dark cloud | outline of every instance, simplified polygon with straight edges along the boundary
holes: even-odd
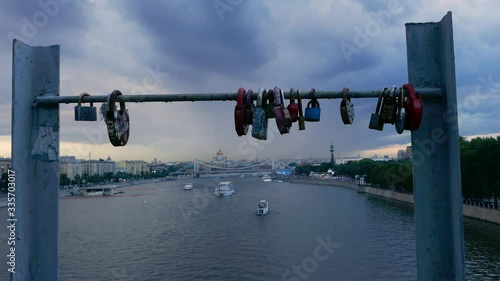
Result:
[[[274,24],[264,2],[244,1],[232,1],[239,4],[231,7],[227,1],[189,1],[153,1],[143,2],[129,1],[123,4],[122,11],[127,19],[135,21],[141,25],[149,36],[156,52],[155,60],[162,61],[168,61],[180,66],[173,68],[181,68],[192,73],[218,73],[233,76],[241,76],[260,67],[276,56],[276,41],[270,34]],[[226,10],[222,13],[216,10],[216,3],[224,3]]]
[[[2,16],[2,24],[0,28],[0,33],[3,34],[5,39],[9,39],[8,44],[13,37],[34,45],[50,45],[60,43],[64,40],[71,41],[77,39],[79,34],[71,32],[88,28],[88,21],[89,17],[87,12],[92,5],[82,1],[62,0],[43,0],[41,1],[0,1],[0,9]],[[59,43],[53,38],[62,39]],[[65,37],[61,38],[60,34],[65,34]],[[5,45],[5,40],[1,40]]]

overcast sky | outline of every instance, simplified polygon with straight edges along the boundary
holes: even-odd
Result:
[[[377,89],[395,84],[399,86],[407,81],[406,41],[404,24],[410,22],[438,22],[450,10],[453,14],[460,134],[466,136],[500,134],[500,55],[499,18],[493,11],[500,11],[500,1],[431,0],[411,1],[342,1],[324,0],[252,1],[246,0],[110,1],[56,0],[22,1],[2,0],[0,6],[0,80],[0,156],[10,157],[12,53],[12,39],[16,38],[32,46],[61,45],[61,74],[60,95],[73,96],[86,92],[95,95],[106,95],[117,88],[124,94],[171,93],[236,92],[239,87],[256,89],[278,86],[287,91],[292,87],[306,91],[314,87],[318,90],[341,90],[344,86],[358,90]],[[250,134],[239,138],[234,129],[234,102],[157,103],[127,104],[131,120],[130,139],[125,147],[114,148],[109,142],[103,122],[74,122],[74,105],[61,104],[61,154],[87,158],[90,150],[94,159],[110,156],[114,160],[134,159],[170,161],[199,159],[210,160],[220,148],[229,159],[306,158],[329,158],[329,144],[335,144],[335,156],[367,156],[387,154],[392,157],[410,143],[410,133],[397,134],[393,126],[386,125],[384,132],[368,130],[369,119],[377,100],[355,99],[355,119],[353,125],[343,126],[339,111],[340,100],[321,100],[321,123],[306,123],[306,131],[299,131],[295,122],[289,135],[279,135],[274,120],[269,120],[269,139],[264,142],[253,139]],[[376,25],[363,46],[357,45],[354,41],[360,30]],[[341,49],[347,44],[360,47],[355,53],[345,55]],[[470,99],[478,90],[484,98]],[[490,84],[489,92],[485,90],[484,84]]]

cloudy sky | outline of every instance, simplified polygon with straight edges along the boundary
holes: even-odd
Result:
[[[125,94],[236,92],[239,87],[255,89],[273,87],[326,90],[341,90],[344,86],[359,90],[378,89],[407,82],[405,22],[437,22],[450,10],[453,14],[460,134],[464,136],[500,135],[500,69],[499,19],[493,11],[500,11],[500,1],[430,0],[411,1],[293,0],[283,1],[213,0],[145,1],[104,1],[60,0],[20,1],[2,0],[0,6],[0,76],[0,156],[10,157],[12,40],[16,38],[32,46],[61,45],[61,95],[72,96],[85,92],[95,95],[105,95],[116,89]],[[269,139],[265,141],[254,140],[251,136],[238,137],[235,132],[233,114],[235,102],[155,103],[127,104],[131,118],[131,137],[126,147],[115,148],[109,143],[103,122],[74,122],[74,104],[60,106],[61,134],[61,154],[87,158],[90,150],[93,158],[134,159],[170,161],[200,159],[210,161],[219,148],[231,159],[306,158],[329,158],[329,144],[334,143],[336,156],[367,156],[388,154],[393,157],[410,143],[410,133],[397,134],[392,126],[386,125],[384,132],[368,130],[369,118],[375,107],[376,100],[356,99],[354,125],[343,126],[339,111],[339,100],[321,100],[321,123],[306,123],[306,131],[299,131],[295,122],[289,135],[279,135],[274,120],[269,121]],[[354,39],[360,31],[374,24],[380,28],[372,33],[356,53],[345,55],[340,46],[355,45]],[[483,84],[491,85],[487,92]]]

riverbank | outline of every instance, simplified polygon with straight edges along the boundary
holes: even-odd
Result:
[[[140,185],[159,182],[168,181],[168,179],[162,178],[158,179],[138,180],[133,181],[129,181],[114,183],[115,184],[102,185],[103,188],[110,187],[114,187],[117,189],[132,186]],[[74,196],[70,193],[75,189],[61,189],[59,192],[60,198],[63,197],[69,197]],[[0,197],[0,208],[7,207],[7,194],[1,194]]]
[[[327,180],[317,179],[291,179],[290,183],[300,183],[321,185],[336,186],[344,187],[377,196],[408,203],[413,205],[414,201],[413,195],[409,194],[394,192],[390,190],[386,190],[368,187],[368,186],[359,187],[355,182]],[[463,215],[467,217],[490,222],[500,224],[500,211],[497,210],[462,204]]]

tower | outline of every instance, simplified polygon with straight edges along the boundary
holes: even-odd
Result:
[[[334,151],[334,147],[333,142],[330,146],[330,153],[331,155],[330,162],[333,167],[335,164]]]

